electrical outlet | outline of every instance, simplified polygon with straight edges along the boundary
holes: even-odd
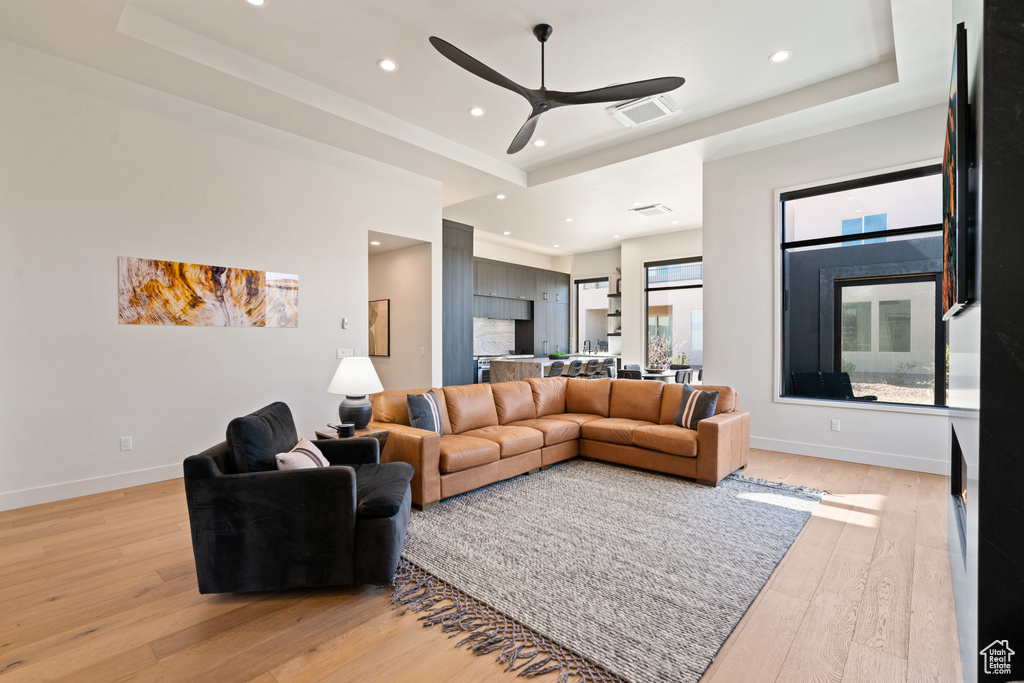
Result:
[[[121,436],[120,439],[120,451],[129,451],[133,449],[132,442],[132,436]]]
[[[840,420],[836,419],[831,420],[831,430],[835,432],[841,431],[841,425]]]
[[[337,348],[337,359],[343,359],[341,358],[351,357],[355,356],[355,349],[349,348]]]

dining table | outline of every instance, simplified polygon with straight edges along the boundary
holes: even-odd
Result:
[[[653,380],[665,382],[673,382],[676,375],[676,370],[650,370],[646,369],[641,372],[641,374],[644,380]]]

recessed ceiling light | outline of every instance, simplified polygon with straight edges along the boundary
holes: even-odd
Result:
[[[378,61],[378,66],[383,70],[391,72],[397,70],[398,66],[393,60],[385,58]]]
[[[371,240],[370,245],[375,246],[380,246],[381,243],[378,241],[372,241]]]
[[[679,221],[678,220],[674,220],[670,222],[673,225],[678,224]]]
[[[553,248],[558,248],[561,246],[557,244],[555,244],[554,246],[553,244]]]
[[[783,62],[790,58],[792,54],[792,52],[788,50],[780,50],[770,55],[769,60],[774,63],[778,63]]]
[[[620,238],[620,235],[613,235],[613,239],[617,239]]]
[[[267,4],[267,0],[246,0],[250,5],[257,6],[263,6]]]
[[[565,222],[570,223],[574,221],[574,219],[572,218],[567,218],[566,217]]]
[[[538,147],[543,147],[547,144],[545,140],[541,139],[536,139],[533,144]]]
[[[469,114],[475,117],[483,116],[487,112],[481,107],[473,107],[469,109]]]
[[[502,194],[499,194],[495,195],[496,200],[497,199],[502,200],[506,198],[506,195]]]
[[[642,203],[638,201],[634,201],[633,204],[633,206],[641,206]]]
[[[505,231],[504,230],[503,235],[507,235],[505,236],[512,234],[508,231]]]

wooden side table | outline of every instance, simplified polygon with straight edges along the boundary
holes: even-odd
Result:
[[[367,427],[354,432],[354,437],[371,437],[378,440],[380,451],[382,454],[390,431],[383,429]],[[349,437],[340,437],[336,431],[332,430],[315,430],[316,439],[330,439],[351,438]]]

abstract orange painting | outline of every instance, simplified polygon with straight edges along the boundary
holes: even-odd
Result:
[[[130,257],[119,257],[119,323],[124,324],[266,327],[298,327],[298,276],[273,272],[182,263]]]

